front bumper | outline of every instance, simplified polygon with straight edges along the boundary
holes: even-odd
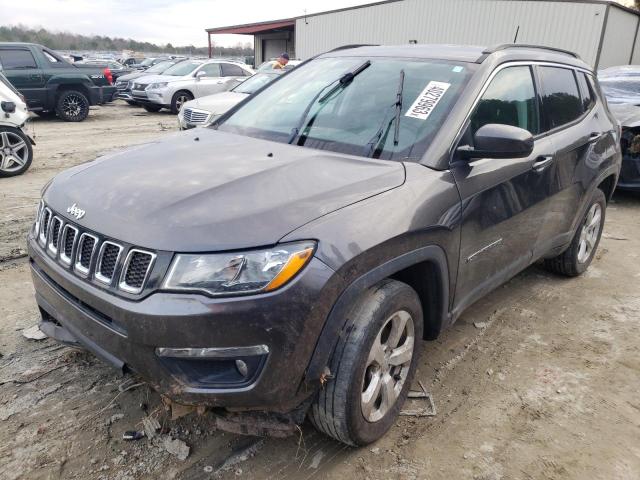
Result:
[[[133,90],[132,93],[133,100],[140,103],[153,104],[165,107],[169,107],[171,104],[171,94],[163,91],[153,90],[149,91],[149,90],[142,91],[138,90]]]
[[[314,258],[301,274],[288,285],[272,293],[240,297],[212,298],[197,294],[157,292],[137,301],[120,298],[77,277],[42,250],[30,235],[28,243],[31,269],[37,302],[43,313],[43,330],[65,343],[79,343],[118,369],[130,369],[143,377],[161,393],[180,403],[286,412],[293,410],[314,392],[303,383],[304,373],[337,292],[333,285],[334,271]],[[196,360],[178,360],[159,356],[156,348],[225,348],[232,352],[234,348],[245,347],[237,353],[255,373],[248,383],[221,387],[204,387],[200,379],[203,374],[216,375],[226,369],[225,365],[204,365]],[[266,346],[268,353],[260,358],[245,358],[246,347]]]

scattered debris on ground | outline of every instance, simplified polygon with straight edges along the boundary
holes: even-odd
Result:
[[[22,335],[27,339],[39,341],[47,338],[46,334],[40,330],[38,324],[31,327],[22,331]]]

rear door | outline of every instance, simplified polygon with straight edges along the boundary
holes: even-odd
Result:
[[[486,88],[465,127],[464,133],[458,145],[473,145],[473,135],[484,124],[505,124],[523,128],[531,132],[535,139],[533,152],[529,157],[500,159],[482,158],[467,161],[454,157],[451,168],[462,199],[462,224],[458,282],[455,301],[457,309],[463,309],[470,304],[530,264],[539,227],[544,218],[544,205],[547,193],[545,186],[546,178],[538,172],[538,166],[553,160],[554,146],[548,138],[538,136],[540,129],[540,107],[531,65],[518,65],[503,68],[497,72]]]
[[[29,109],[39,109],[44,107],[46,100],[46,95],[45,82],[42,71],[39,67],[31,51],[27,47],[11,46],[0,46],[0,64],[6,77],[26,98]]]
[[[584,72],[568,67],[544,65],[538,65],[536,69],[542,95],[543,123],[544,134],[551,139],[556,149],[555,161],[547,167],[549,180],[548,204],[544,220],[540,225],[535,253],[536,258],[570,242],[573,234],[572,227],[580,209],[586,192],[597,175],[598,167],[603,161],[599,158],[606,150],[607,134],[606,127],[595,108],[595,95],[588,83]]]

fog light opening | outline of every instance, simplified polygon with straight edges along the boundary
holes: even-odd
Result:
[[[236,361],[235,359],[235,364],[238,371],[243,377],[246,377],[248,373],[248,367],[246,363],[242,360],[237,359]]]

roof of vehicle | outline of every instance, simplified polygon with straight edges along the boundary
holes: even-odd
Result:
[[[589,69],[592,69],[574,53],[565,50],[544,46],[520,44],[505,44],[493,46],[480,46],[441,44],[412,44],[408,45],[385,46],[371,45],[350,45],[338,48],[325,53],[320,56],[377,56],[407,58],[416,58],[450,60],[471,63],[481,63],[494,54],[508,60],[522,60],[551,61]]]

